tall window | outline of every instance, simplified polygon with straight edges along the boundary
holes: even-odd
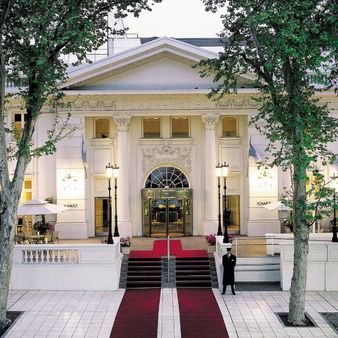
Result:
[[[235,117],[223,117],[222,123],[223,127],[223,137],[237,137],[238,135],[238,119]]]
[[[109,138],[110,135],[109,130],[110,128],[109,119],[104,118],[100,118],[95,120],[95,138]]]
[[[14,124],[15,134],[17,138],[19,138],[21,137],[24,126],[24,124],[27,118],[27,114],[22,112],[18,112],[13,114],[13,118]]]
[[[185,117],[172,117],[171,120],[171,137],[174,138],[188,138],[189,136],[189,119]]]
[[[156,118],[152,117],[150,118],[143,118],[143,137],[146,138],[160,138],[161,136],[161,120],[160,118]]]

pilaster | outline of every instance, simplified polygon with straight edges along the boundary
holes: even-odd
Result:
[[[129,125],[131,121],[131,115],[118,115],[113,117],[114,122],[117,128],[117,160],[119,168],[118,188],[117,192],[118,200],[117,204],[117,208],[119,231],[121,237],[130,236],[132,231],[131,227],[130,214],[130,190],[129,179],[130,175],[129,166],[129,154],[128,135]]]
[[[216,127],[220,117],[216,114],[206,114],[202,116],[202,120],[204,124],[205,134],[205,161],[204,165],[205,169],[205,177],[204,181],[205,191],[205,211],[204,232],[205,234],[216,233],[217,231],[217,190],[215,166],[217,161],[216,156]]]

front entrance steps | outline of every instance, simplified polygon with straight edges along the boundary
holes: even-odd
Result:
[[[120,282],[120,288],[149,288],[160,287],[165,288],[188,287],[208,288],[213,287],[217,287],[217,278],[213,256],[202,258],[177,258],[173,256],[169,259],[164,257],[160,259],[130,258],[124,256],[122,264]]]
[[[153,258],[128,258],[128,266],[126,282],[126,289],[137,288],[161,288],[162,282],[162,264],[161,259]]]
[[[211,288],[211,279],[209,259],[208,257],[203,258],[176,258],[176,287],[188,287],[207,288]]]

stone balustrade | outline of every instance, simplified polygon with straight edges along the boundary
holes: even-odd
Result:
[[[112,245],[104,244],[44,244],[14,245],[13,262],[10,286],[12,290],[113,290],[118,290],[121,265],[123,255],[120,252],[120,238],[116,237]]]

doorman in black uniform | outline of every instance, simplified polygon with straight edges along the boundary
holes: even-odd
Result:
[[[227,254],[223,255],[222,259],[223,269],[224,267],[223,276],[223,289],[222,294],[225,294],[226,289],[227,285],[230,285],[232,290],[232,294],[235,295],[235,291],[234,284],[235,283],[234,279],[234,269],[236,265],[236,256],[231,253],[231,248],[227,248]]]

